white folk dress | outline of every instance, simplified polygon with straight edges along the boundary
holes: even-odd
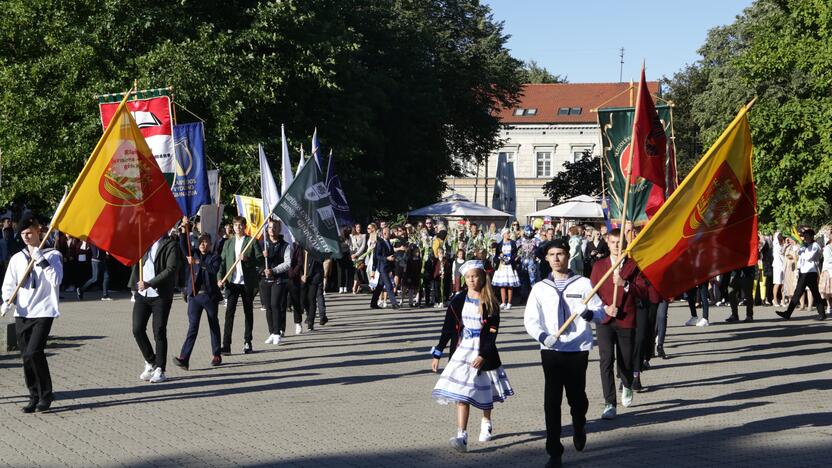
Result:
[[[519,277],[510,263],[514,259],[512,258],[511,245],[509,242],[503,243],[500,258],[500,266],[495,272],[492,281],[492,286],[499,287],[519,287],[520,285]]]
[[[463,333],[455,350],[432,392],[432,396],[441,404],[447,404],[459,402],[467,403],[479,409],[484,410],[493,409],[493,402],[503,402],[508,397],[514,394],[507,376],[502,366],[490,371],[482,371],[471,367],[471,363],[479,356],[480,340],[480,332],[482,328],[482,321],[479,312],[479,300],[467,298],[462,311]]]

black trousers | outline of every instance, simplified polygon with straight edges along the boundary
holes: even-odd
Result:
[[[291,303],[293,311],[293,320],[295,324],[300,324],[302,321],[303,312],[302,289],[300,282],[290,279],[287,284],[288,300]]]
[[[261,300],[266,310],[266,317],[269,334],[284,334],[285,330],[286,321],[287,297],[288,293],[286,283],[279,283],[276,281],[267,281],[265,278],[260,281],[260,294]]]
[[[616,406],[617,398],[614,374],[613,370],[617,360],[618,372],[625,388],[632,388],[633,368],[632,364],[635,329],[625,329],[609,324],[598,324],[597,329],[597,339],[599,350],[601,381],[605,402]]]
[[[132,318],[133,335],[146,362],[153,364],[164,371],[166,367],[167,347],[167,324],[172,303],[172,297],[146,297],[135,291],[134,295],[135,299]],[[152,326],[155,344],[155,353],[146,333],[147,324],[152,316]]]
[[[54,318],[31,318],[15,317],[15,323],[18,345],[21,352],[25,381],[31,399],[36,400],[53,399],[53,393],[51,377],[45,353],[46,343]]]
[[[337,262],[338,276],[338,282],[339,288],[345,288],[350,289],[352,288],[355,274],[355,267],[353,262],[348,254],[346,254]]]
[[[565,389],[572,419],[573,429],[583,427],[586,422],[586,415],[589,404],[585,389],[589,352],[563,352],[548,350],[541,350],[541,360],[545,378],[544,397],[544,407],[547,437],[546,442],[546,449],[549,456],[560,457],[564,449],[560,441],[561,433],[561,407],[563,394]]]
[[[738,316],[739,297],[741,293],[746,300],[746,306],[745,317],[753,317],[754,297],[752,293],[754,278],[752,277],[735,272],[732,275],[728,288],[728,293],[731,312],[731,316]],[[817,288],[817,281],[814,286]]]
[[[320,289],[322,289],[322,283],[311,283],[307,282],[301,284],[301,297],[303,302],[304,310],[306,311],[307,317],[306,322],[308,326],[314,326],[314,323],[317,311],[317,297]]]
[[[819,293],[818,284],[818,272],[810,272],[808,273],[799,273],[797,284],[786,311],[786,315],[790,316],[799,303],[800,299],[807,287],[809,289],[815,302],[818,314],[825,317],[824,302]]]
[[[253,320],[253,310],[254,288],[246,285],[231,283],[225,283],[228,290],[227,303],[225,315],[223,338],[223,347],[231,347],[234,321],[238,299],[242,299],[245,324],[244,337],[244,342],[249,343],[252,341]]]
[[[203,293],[189,298],[187,311],[189,320],[189,327],[179,356],[187,362],[190,357],[198,334],[202,311],[206,312],[211,339],[212,355],[216,356],[220,355],[220,329],[218,317],[218,303],[211,298],[206,294]]]
[[[656,332],[656,324],[658,305],[647,301],[642,301],[642,306],[637,309],[636,330],[633,361],[633,370],[637,372],[641,371],[642,363],[651,359],[654,355]]]

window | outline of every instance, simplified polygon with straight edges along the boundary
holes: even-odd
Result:
[[[540,200],[536,200],[536,207],[535,211],[539,211],[550,207],[553,206],[551,200],[545,199],[538,199]]]
[[[524,109],[520,108],[514,110],[514,116],[522,116],[524,113]]]
[[[536,115],[537,111],[537,109],[535,108],[525,109],[525,115]]]
[[[508,162],[514,162],[514,157],[515,153],[510,151],[502,151],[504,152],[499,152],[498,157],[498,158],[504,155],[506,156],[507,163]]]
[[[582,107],[562,107],[558,108],[558,115],[581,115],[582,111]]]
[[[570,115],[580,115],[582,111],[582,108],[580,107],[572,107],[570,110]]]
[[[570,108],[566,107],[562,107],[558,109],[558,115],[569,115],[570,111]]]
[[[532,116],[537,114],[537,108],[530,108],[526,109],[522,108],[518,108],[514,110],[513,115],[516,116]]]
[[[536,151],[536,159],[537,177],[551,177],[552,161],[552,151]]]

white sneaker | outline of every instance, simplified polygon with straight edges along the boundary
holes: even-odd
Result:
[[[698,324],[699,318],[697,317],[691,317],[690,319],[685,322],[685,326],[694,326]]]
[[[696,324],[697,327],[702,327],[709,326],[709,322],[707,319],[703,318],[701,318]]]
[[[159,367],[158,367],[154,369],[152,377],[149,380],[150,383],[158,383],[163,382],[167,380],[165,375],[161,368]]]
[[[435,309],[440,309],[442,308],[442,304],[440,303],[435,303],[434,306]]]
[[[145,365],[144,371],[140,374],[139,379],[145,381],[149,381],[153,375],[154,370],[155,366],[153,364],[146,362]]]
[[[259,310],[262,311],[266,311],[267,309],[263,307],[260,307]]]
[[[295,335],[299,335],[303,333],[303,329],[301,324],[295,324]]]
[[[130,301],[134,303],[135,303],[135,296],[131,295]]]
[[[622,389],[621,399],[623,407],[627,407],[631,406],[633,398],[633,393],[632,389],[631,389],[624,387]]]
[[[386,308],[387,306],[387,302],[386,300],[382,300],[381,302],[380,300],[380,307],[382,308]]]
[[[282,337],[281,335],[277,334],[272,336],[274,337],[271,344],[275,345],[279,345],[281,343]]]
[[[616,416],[616,407],[610,404],[606,404],[601,417],[606,420],[611,420],[615,418]]]
[[[487,442],[491,440],[492,436],[492,432],[493,428],[490,420],[483,419],[481,423],[481,431],[479,437],[479,442]]]
[[[511,305],[510,303],[507,303],[504,310],[510,310],[512,306]]]
[[[453,437],[449,440],[451,447],[460,452],[467,452],[467,434],[463,434],[462,436]]]
[[[274,344],[274,340],[275,336],[276,335],[272,334],[264,341],[264,344]]]

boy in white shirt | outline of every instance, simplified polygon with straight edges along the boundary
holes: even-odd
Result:
[[[798,259],[796,267],[798,271],[798,277],[797,284],[786,311],[776,311],[775,313],[784,319],[789,320],[791,316],[806,288],[810,290],[812,297],[815,301],[818,314],[816,319],[821,321],[826,319],[826,314],[824,305],[824,301],[819,294],[818,281],[819,274],[818,267],[822,251],[820,247],[814,240],[815,233],[813,229],[807,228],[802,231],[801,236],[804,242],[798,252]]]

